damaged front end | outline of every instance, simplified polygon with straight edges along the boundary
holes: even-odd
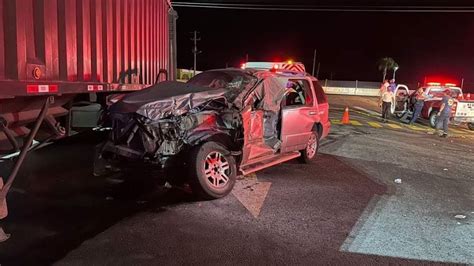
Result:
[[[103,163],[95,163],[103,169],[94,169],[96,173],[106,172],[106,168],[113,164],[122,166],[126,163],[135,161],[146,162],[165,168],[175,163],[171,159],[190,150],[191,148],[208,139],[217,136],[224,136],[232,143],[237,145],[241,127],[241,119],[238,111],[232,108],[223,96],[214,92],[212,96],[194,93],[189,95],[176,97],[171,100],[150,102],[140,106],[135,112],[122,112],[123,108],[111,108],[108,119],[112,129],[108,140],[99,147],[99,153],[96,160],[103,160]],[[162,112],[156,112],[158,106]],[[165,115],[163,110],[169,110]]]

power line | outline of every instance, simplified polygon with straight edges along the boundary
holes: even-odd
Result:
[[[200,8],[222,9],[243,10],[277,11],[307,11],[330,12],[395,12],[418,13],[474,13],[474,6],[366,6],[319,6],[297,5],[285,5],[263,4],[248,4],[234,3],[230,4],[198,2],[173,2],[173,6],[177,7]]]

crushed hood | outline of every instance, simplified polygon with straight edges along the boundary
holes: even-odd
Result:
[[[184,114],[194,108],[212,100],[221,99],[225,98],[226,89],[217,89],[206,87],[199,87],[180,82],[170,81],[166,81],[157,84],[140,91],[129,94],[113,105],[109,109],[111,113],[137,113],[152,120],[162,119],[171,116],[178,116]]]

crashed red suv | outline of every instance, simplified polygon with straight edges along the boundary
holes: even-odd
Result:
[[[108,112],[108,118],[111,123],[110,138],[101,146],[99,159],[119,166],[128,161],[139,161],[164,168],[176,163],[188,170],[189,182],[194,192],[205,198],[218,198],[227,195],[233,188],[237,175],[251,173],[296,158],[307,163],[315,159],[321,139],[328,135],[330,128],[328,116],[329,106],[325,95],[319,83],[315,78],[304,73],[291,71],[275,71],[248,69],[222,69],[203,72],[185,83],[173,82],[163,82],[144,90],[130,94],[111,106]]]

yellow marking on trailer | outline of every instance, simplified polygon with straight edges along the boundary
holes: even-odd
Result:
[[[367,122],[369,125],[375,128],[382,128],[383,126],[376,122]]]
[[[362,126],[362,122],[361,124],[360,122],[356,120],[352,120],[350,121],[351,125],[356,126]]]

